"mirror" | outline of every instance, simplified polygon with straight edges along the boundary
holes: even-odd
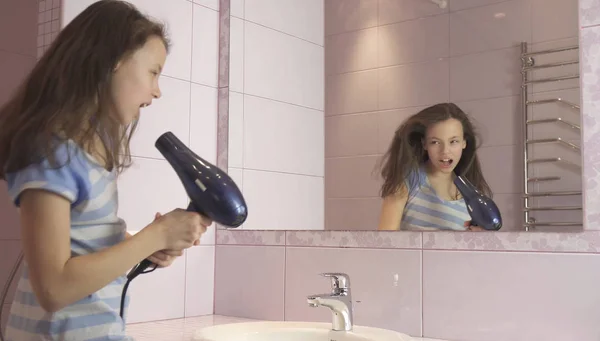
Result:
[[[225,167],[243,191],[249,206],[249,218],[241,228],[256,230],[378,230],[383,204],[380,193],[383,180],[377,166],[391,144],[399,126],[424,109],[442,103],[454,103],[458,112],[464,112],[478,133],[478,159],[483,176],[503,217],[502,231],[573,231],[582,229],[580,91],[578,69],[578,5],[576,0],[273,0],[222,0],[225,15],[222,19],[221,56],[220,131],[219,165]],[[464,203],[452,220],[427,213],[439,209],[456,209],[457,201],[445,205],[441,198],[457,193],[451,184],[431,175],[425,177],[419,194],[405,208],[415,225],[398,224],[401,229],[443,230],[456,228],[455,220],[465,218]],[[433,155],[463,159],[452,146],[463,145],[463,140],[450,141],[450,131],[437,124],[438,143],[429,141]],[[558,12],[566,14],[560,21],[548,16]],[[436,147],[447,151],[435,154]]]

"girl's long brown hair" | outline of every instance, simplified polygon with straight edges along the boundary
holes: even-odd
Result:
[[[163,25],[145,16],[132,5],[124,1],[112,0],[100,0],[89,6],[64,28],[8,102],[0,108],[0,179],[5,179],[7,173],[15,172],[43,158],[54,161],[52,155],[57,135],[64,139],[72,139],[84,148],[92,148],[95,139],[99,139],[106,152],[106,158],[102,162],[110,169],[116,168],[120,173],[131,161],[129,143],[137,122],[125,127],[109,114],[109,89],[114,69],[118,63],[143,46],[151,36],[160,37],[168,50],[169,42]]]
[[[491,197],[492,193],[482,173],[480,163],[476,151],[478,147],[478,140],[476,132],[468,116],[455,103],[441,103],[426,108],[404,121],[396,130],[391,144],[382,159],[381,174],[384,180],[380,190],[380,196],[386,197],[404,190],[412,191],[414,189],[405,189],[403,185],[406,178],[416,172],[420,166],[428,160],[428,156],[423,146],[423,142],[427,128],[436,123],[453,118],[461,122],[466,143],[461,158],[454,171],[458,175],[463,175],[481,192]]]

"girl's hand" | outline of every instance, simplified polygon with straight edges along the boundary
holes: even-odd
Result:
[[[178,257],[183,255],[183,250],[161,250],[156,252],[147,258],[148,260],[157,265],[157,267],[162,268],[170,266],[174,261]],[[155,220],[161,217],[161,213],[155,213]],[[196,240],[193,245],[198,245],[200,240]]]
[[[149,260],[160,268],[164,268],[170,266],[174,261],[178,257],[183,255],[183,250],[176,251],[174,250],[162,250],[157,252],[156,252],[146,259]]]
[[[471,225],[471,221],[465,221],[464,226],[466,227],[466,231],[471,231],[480,232],[485,231],[482,227],[476,226]]]

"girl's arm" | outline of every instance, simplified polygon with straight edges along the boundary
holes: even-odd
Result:
[[[133,236],[116,245],[91,254],[71,258],[70,237],[70,202],[62,196],[42,190],[25,190],[21,196],[20,215],[24,256],[30,269],[29,279],[34,292],[43,309],[49,312],[57,311],[99,290],[126,272],[148,256],[164,247],[163,226],[157,223],[153,223]]]
[[[406,205],[408,196],[404,186],[402,189],[395,194],[385,197],[383,201],[382,205],[378,230],[399,230],[402,217],[405,206]]]

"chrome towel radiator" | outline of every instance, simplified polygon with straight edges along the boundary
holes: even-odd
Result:
[[[582,226],[582,221],[559,222],[555,221],[539,221],[532,215],[534,211],[582,211],[581,205],[569,206],[550,206],[532,205],[538,197],[554,197],[581,196],[582,190],[548,191],[539,191],[531,190],[530,186],[544,182],[557,181],[562,180],[560,176],[532,176],[530,168],[532,165],[547,163],[566,165],[579,168],[579,176],[581,176],[581,166],[567,160],[562,153],[571,152],[580,153],[580,145],[558,136],[531,139],[531,126],[544,124],[567,127],[577,132],[579,136],[581,131],[580,122],[557,117],[537,119],[531,119],[530,108],[536,105],[553,103],[565,110],[573,110],[579,114],[580,109],[579,105],[558,97],[529,100],[529,87],[535,84],[566,81],[580,78],[578,73],[546,78],[532,79],[529,73],[543,69],[558,68],[570,65],[579,65],[579,59],[537,65],[535,58],[537,56],[574,50],[578,50],[578,46],[572,46],[561,48],[557,48],[540,51],[528,51],[528,43],[521,42],[521,67],[522,83],[521,108],[524,120],[523,129],[523,187],[523,226],[526,232],[539,226]],[[552,143],[567,148],[559,148],[553,156],[534,157],[529,149],[532,145]]]

